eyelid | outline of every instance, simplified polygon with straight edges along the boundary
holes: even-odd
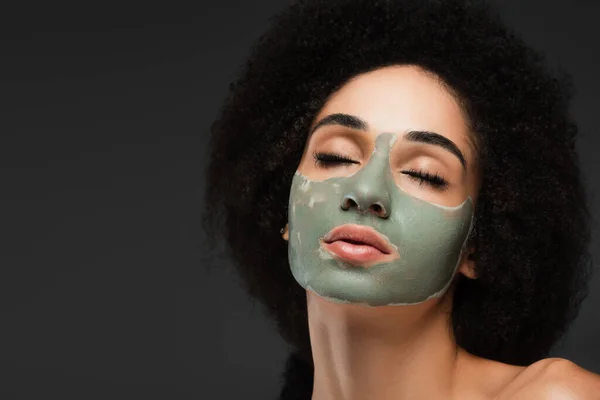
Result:
[[[409,142],[405,143],[402,143],[403,148],[392,153],[390,160],[393,167],[398,167],[409,163],[415,165],[412,163],[427,165],[436,165],[441,164],[440,167],[443,171],[448,171],[449,174],[460,174],[464,176],[465,172],[457,158],[445,151],[429,145],[422,145]]]
[[[335,125],[332,126],[324,127],[322,134],[320,128],[315,134],[320,134],[318,138],[311,142],[311,147],[317,150],[318,153],[338,153],[346,155],[355,160],[362,160],[372,151],[371,144],[365,136],[354,131]],[[324,149],[331,149],[331,151],[327,151]]]

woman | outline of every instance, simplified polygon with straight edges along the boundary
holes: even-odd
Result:
[[[544,358],[575,318],[589,279],[589,218],[575,150],[576,126],[568,112],[570,94],[568,76],[550,74],[541,57],[504,26],[499,17],[482,2],[465,0],[339,0],[301,0],[281,12],[258,42],[213,124],[206,204],[207,229],[218,229],[223,221],[223,233],[250,295],[262,301],[277,324],[281,334],[295,349],[287,364],[281,399],[488,399],[599,398],[600,377],[564,359]]]

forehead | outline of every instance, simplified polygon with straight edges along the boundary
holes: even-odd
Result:
[[[319,113],[312,126],[324,116],[334,113],[345,113],[355,115],[366,121],[372,130],[368,133],[375,136],[384,132],[392,132],[399,135],[408,130],[424,130],[436,132],[452,140],[466,153],[470,155],[470,149],[468,145],[468,125],[463,116],[462,110],[455,98],[437,78],[415,66],[390,66],[360,75],[351,80],[331,96]]]

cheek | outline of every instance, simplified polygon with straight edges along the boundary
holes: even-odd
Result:
[[[326,168],[322,166],[315,165],[315,161],[311,161],[305,166],[301,166],[298,171],[309,179],[317,181],[322,181],[330,178],[343,177],[347,177],[358,171],[360,167],[356,164],[344,165],[337,165],[331,168]]]
[[[447,187],[443,190],[431,186],[425,182],[421,182],[407,175],[400,173],[396,173],[395,179],[399,190],[402,190],[411,196],[424,201],[449,207],[454,207],[460,205],[470,194],[468,188],[463,184],[458,184],[446,178],[449,182]]]

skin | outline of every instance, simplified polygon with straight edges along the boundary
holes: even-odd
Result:
[[[469,256],[475,249],[463,247],[448,289],[439,296],[407,305],[382,305],[374,307],[359,301],[344,303],[323,297],[312,290],[307,290],[307,303],[312,353],[315,367],[313,400],[388,399],[516,399],[523,398],[590,399],[600,385],[600,377],[560,359],[543,360],[527,368],[484,359],[470,354],[456,344],[450,324],[453,290],[457,279],[476,279],[474,262]],[[360,75],[350,81],[331,96],[315,118],[311,129],[329,115],[342,113],[359,117],[369,125],[365,131],[338,125],[321,125],[308,139],[298,170],[301,175],[313,181],[350,177],[367,165],[382,132],[398,136],[388,156],[394,161],[393,178],[399,189],[418,200],[454,208],[469,198],[476,204],[481,179],[477,162],[475,142],[459,104],[437,78],[415,66],[391,66]],[[464,156],[464,166],[456,155],[439,146],[407,140],[404,135],[409,130],[433,131],[452,141]],[[313,156],[314,151],[337,152],[357,162],[326,169],[315,163]],[[446,190],[439,190],[404,172],[413,169],[439,175],[448,182]],[[289,241],[290,231],[287,225],[282,237]]]
[[[474,209],[472,200],[468,197],[452,207],[431,203],[412,196],[397,183],[401,178],[398,168],[405,167],[407,160],[400,156],[403,149],[393,150],[404,146],[393,133],[382,133],[377,136],[374,148],[366,164],[347,176],[329,178],[323,181],[312,180],[298,172],[294,177],[290,194],[289,217],[289,260],[294,277],[304,288],[332,301],[378,306],[415,304],[442,295],[448,288],[472,226]],[[331,229],[344,224],[355,224],[372,227],[390,242],[390,254],[368,262],[362,261],[357,269],[357,260],[349,262],[328,251],[320,243]],[[328,169],[338,168],[344,164],[326,164]],[[315,132],[315,136],[323,136],[324,128]],[[325,139],[315,138],[320,148]]]

